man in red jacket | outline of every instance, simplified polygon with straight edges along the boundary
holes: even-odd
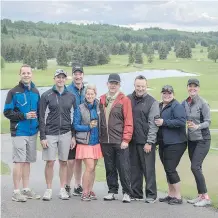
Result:
[[[102,152],[103,152],[106,171],[106,177],[109,190],[108,195],[104,197],[104,200],[109,200],[107,201],[115,200],[115,194],[118,194],[119,185],[118,182],[118,172],[123,190],[123,202],[130,202],[130,197],[132,193],[130,183],[130,171],[129,150],[128,146],[133,134],[133,126],[132,109],[130,100],[120,91],[120,76],[117,74],[110,74],[108,80],[107,86],[109,91],[105,95],[101,96],[100,101],[100,109],[101,113],[100,115],[101,119],[100,140],[102,147]]]

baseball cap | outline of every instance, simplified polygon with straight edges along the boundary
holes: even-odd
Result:
[[[188,80],[187,86],[191,84],[195,84],[196,86],[200,86],[200,84],[199,80],[195,78],[192,78]]]
[[[57,69],[54,74],[54,78],[55,77],[61,74],[63,74],[66,78],[67,76],[67,72],[65,72],[65,71],[61,69]]]
[[[81,65],[74,65],[72,68],[72,73],[76,73],[74,72],[79,71],[82,73],[84,73],[83,68]]]
[[[120,83],[121,81],[119,74],[113,73],[115,74],[110,74],[108,78],[108,82],[116,82]]]
[[[174,90],[172,86],[170,85],[166,85],[162,87],[161,93],[165,92],[174,93]]]

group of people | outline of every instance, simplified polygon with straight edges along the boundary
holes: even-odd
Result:
[[[136,77],[134,83],[135,90],[128,97],[120,91],[121,81],[119,74],[110,74],[107,81],[108,92],[97,99],[96,85],[84,85],[83,81],[84,73],[82,65],[73,65],[72,72],[73,82],[66,88],[67,73],[63,70],[57,69],[54,75],[54,86],[40,96],[38,91],[32,81],[32,71],[30,66],[24,64],[20,69],[20,83],[8,92],[4,110],[4,115],[9,119],[13,146],[13,160],[14,164],[13,175],[14,188],[12,200],[24,203],[28,199],[38,199],[42,197],[29,188],[30,163],[36,162],[36,145],[38,129],[40,133],[40,140],[42,147],[42,157],[45,162],[45,178],[47,187],[42,199],[48,201],[52,199],[52,189],[53,171],[57,151],[59,162],[60,190],[59,197],[63,200],[68,200],[72,195],[81,196],[81,200],[85,201],[96,200],[97,197],[93,190],[95,178],[95,170],[98,160],[103,157],[105,165],[108,193],[104,198],[105,202],[115,200],[119,190],[118,175],[121,183],[123,195],[122,201],[128,203],[134,200],[143,200],[143,176],[145,180],[145,203],[153,203],[157,201],[157,192],[155,162],[157,145],[158,145],[159,155],[165,171],[168,185],[168,196],[159,199],[160,202],[166,202],[171,205],[183,203],[180,191],[180,178],[176,169],[187,147],[191,164],[191,169],[195,178],[198,192],[197,198],[187,201],[195,206],[206,206],[212,204],[207,192],[205,179],[202,170],[202,164],[210,148],[211,139],[209,130],[210,120],[210,109],[208,103],[199,95],[200,85],[198,79],[189,79],[187,85],[189,97],[180,104],[175,98],[173,86],[167,85],[163,86],[161,90],[162,101],[160,103],[147,93],[147,79],[141,75]],[[74,173],[75,179],[75,186],[71,194],[71,181]],[[85,168],[82,177],[82,161],[84,162]],[[20,183],[22,179],[23,189],[20,190]]]

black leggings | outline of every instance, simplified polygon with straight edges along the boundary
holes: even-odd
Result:
[[[159,155],[165,171],[168,183],[170,184],[174,184],[180,182],[180,178],[176,170],[176,168],[178,165],[182,156],[184,153],[187,147],[186,143],[181,143],[177,144],[169,145],[161,144],[159,147]]]
[[[194,175],[197,186],[198,194],[203,194],[207,193],[206,183],[205,180],[204,176],[202,172],[202,164],[205,158],[209,151],[210,147],[211,140],[201,140],[199,141],[188,141],[188,148],[189,156],[191,163],[191,168],[192,172]]]

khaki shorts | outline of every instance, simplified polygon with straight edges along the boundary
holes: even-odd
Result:
[[[58,159],[63,161],[67,161],[71,144],[72,136],[72,135],[71,131],[61,135],[46,135],[46,137],[48,144],[48,148],[44,148],[42,152],[42,159],[46,161],[56,160],[56,154],[58,149]]]
[[[36,149],[37,141],[37,134],[36,134],[32,136],[18,136],[12,137],[13,153],[12,151],[13,158],[12,156],[13,160],[14,163],[18,162],[36,162],[37,153]]]

